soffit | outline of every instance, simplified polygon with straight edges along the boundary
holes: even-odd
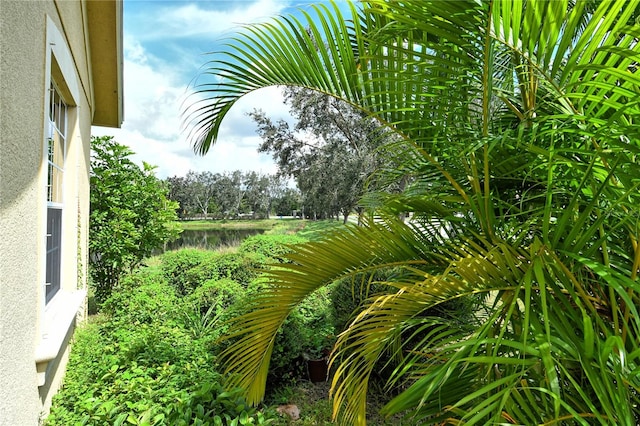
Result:
[[[122,46],[123,38],[123,12],[121,0],[109,0],[95,1],[88,0],[86,4],[92,82],[94,98],[94,104],[93,125],[112,127],[120,127],[123,120],[123,52]]]

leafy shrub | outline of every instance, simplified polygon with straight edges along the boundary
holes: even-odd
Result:
[[[132,363],[128,365],[106,364],[106,373],[102,367],[99,376],[82,389],[74,389],[67,385],[55,400],[51,415],[46,422],[48,426],[77,424],[98,425],[115,424],[178,425],[209,424],[230,424],[233,419],[250,419],[253,424],[264,424],[268,423],[262,415],[245,404],[238,391],[228,392],[223,390],[219,384],[220,376],[212,370],[207,357],[177,364],[166,363],[153,367]],[[68,377],[65,383],[76,378]]]
[[[221,388],[222,377],[215,371],[216,363],[211,336],[194,337],[191,323],[185,320],[184,312],[198,300],[218,300],[220,308],[230,301],[229,296],[236,288],[232,282],[218,283],[216,292],[212,290],[217,284],[208,282],[198,294],[192,294],[193,300],[179,297],[164,280],[161,271],[143,270],[125,279],[119,289],[105,303],[105,307],[99,320],[77,331],[63,387],[55,398],[47,425],[108,425],[134,424],[157,425],[225,425],[233,422],[263,424],[271,422],[268,417],[247,406],[236,391],[226,391]]]
[[[266,415],[247,405],[242,397],[239,389],[230,392],[223,390],[218,384],[208,383],[195,392],[169,406],[168,415],[163,419],[165,424],[181,426],[200,425],[247,425],[251,424],[262,425],[271,424],[275,419],[276,414],[272,412]]]
[[[202,311],[214,306],[216,315],[220,315],[230,308],[231,306],[245,295],[246,289],[235,281],[227,278],[227,279],[206,280],[203,285],[197,288],[187,299],[196,307]]]
[[[319,359],[327,355],[332,348],[335,341],[335,319],[332,307],[332,289],[328,287],[322,287],[306,298],[297,308],[294,312],[298,313],[302,319],[303,339],[303,357],[310,359]]]
[[[180,295],[186,294],[193,290],[191,283],[191,277],[188,277],[187,272],[202,263],[204,259],[211,255],[211,252],[199,249],[191,248],[187,248],[179,250],[166,252],[161,258],[161,270],[168,283],[173,286],[176,292]]]
[[[228,327],[223,323],[230,317],[235,314],[246,294],[246,289],[235,281],[230,279],[207,280],[206,282],[186,298],[186,302],[187,307],[185,311],[186,320],[190,323],[189,327],[197,338],[208,334],[214,340],[226,331]]]
[[[211,368],[215,361],[211,355],[187,334],[184,329],[156,324],[151,325],[144,324],[128,329],[120,328],[111,333],[105,331],[104,323],[90,327],[78,336],[70,357],[68,370],[62,390],[54,399],[54,404],[47,425],[86,424],[96,425],[129,423],[140,424],[147,421],[151,424],[164,424],[161,419],[172,414],[170,407],[197,390],[198,383],[217,383],[221,377]]]
[[[259,270],[264,267],[264,259],[250,253],[241,253],[237,252],[221,253],[192,249],[183,249],[173,252],[168,252],[162,258],[162,270],[170,285],[174,287],[178,295],[189,295],[206,282],[210,280],[231,279],[245,286],[258,276]]]
[[[259,275],[259,270],[264,267],[264,263],[260,258],[248,253],[230,252],[232,253],[214,253],[209,257],[204,259],[203,262],[192,270],[195,278],[196,277],[200,280],[198,285],[209,279],[231,279],[246,287]]]
[[[326,356],[333,346],[335,334],[334,320],[329,288],[321,288],[307,298],[293,310],[277,333],[271,358],[269,375],[268,380],[272,385],[282,383],[306,376],[306,359],[318,359]]]
[[[108,323],[109,327],[134,326],[166,321],[170,318],[175,317],[176,307],[178,303],[178,299],[172,287],[167,284],[159,271],[145,268],[125,277],[117,290],[103,303],[102,312],[110,317]]]
[[[142,169],[129,158],[133,153],[129,148],[114,141],[112,136],[91,138],[92,156],[91,154],[90,201],[91,205],[89,250],[91,251],[89,272],[94,286],[96,301],[103,302],[126,273],[140,264],[142,260],[163,244],[176,238],[180,230],[175,225],[177,203],[167,200],[167,187],[154,175],[154,167],[144,163]]]
[[[239,248],[239,252],[244,253],[252,253],[264,257],[267,261],[272,260],[282,261],[281,257],[285,254],[290,252],[291,250],[289,246],[293,244],[298,244],[306,241],[306,239],[294,234],[270,234],[268,235],[262,234],[246,238],[241,244]]]
[[[292,313],[285,321],[283,325],[277,333],[270,362],[268,376],[268,383],[270,386],[288,383],[304,376],[305,370],[304,358],[302,357],[304,336],[301,316],[296,313]]]

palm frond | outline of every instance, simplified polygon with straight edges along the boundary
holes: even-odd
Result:
[[[256,297],[248,313],[232,320],[229,337],[235,342],[222,354],[232,385],[246,388],[252,404],[262,399],[274,336],[290,311],[313,291],[340,278],[367,275],[388,267],[402,271],[385,282],[387,291],[369,298],[340,337],[331,359],[337,369],[333,381],[334,413],[345,425],[365,424],[367,390],[376,365],[383,363],[392,370],[388,385],[406,389],[385,407],[385,414],[406,412],[417,422],[468,424],[637,424],[639,398],[639,334],[640,202],[640,103],[638,0],[592,2],[567,0],[405,1],[368,0],[344,18],[335,5],[315,7],[300,20],[286,16],[267,24],[249,26],[215,57],[207,70],[220,81],[199,85],[194,96],[205,97],[185,113],[196,149],[203,154],[215,143],[222,120],[236,101],[247,93],[271,85],[293,85],[313,89],[350,103],[396,132],[399,142],[382,147],[395,157],[374,179],[398,190],[371,194],[362,203],[375,211],[363,227],[350,226],[319,241],[297,247],[287,263],[267,272],[265,290]],[[467,327],[427,313],[448,301],[479,295],[485,303]],[[397,216],[411,210],[414,220],[405,224]]]
[[[203,76],[212,75],[217,81],[206,81],[197,85],[193,96],[197,100],[183,111],[185,127],[196,151],[206,153],[216,141],[222,120],[234,104],[243,96],[258,89],[278,85],[287,85],[311,88],[356,103],[358,99],[357,83],[358,53],[353,49],[355,34],[362,31],[355,6],[351,5],[351,17],[352,27],[347,26],[347,19],[343,19],[337,4],[313,6],[313,13],[305,13],[303,21],[291,16],[268,23],[244,27],[245,31],[229,39],[226,43],[226,50],[216,53],[213,60],[208,64]],[[327,49],[318,47],[326,37],[333,41]]]

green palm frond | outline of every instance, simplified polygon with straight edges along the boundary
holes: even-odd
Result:
[[[638,400],[637,389],[638,382],[616,389],[604,389],[606,385],[633,377],[606,366],[622,361],[629,370],[638,369],[636,348],[629,353],[615,333],[597,312],[602,306],[597,305],[584,288],[576,287],[577,281],[545,247],[538,244],[537,250],[528,254],[520,251],[520,270],[512,288],[502,290],[500,302],[494,306],[494,312],[476,332],[463,340],[428,349],[421,357],[431,361],[419,363],[420,358],[415,359],[419,379],[385,408],[385,413],[392,414],[418,406],[419,410],[413,414],[416,421],[444,419],[462,421],[466,424],[491,424],[509,421],[514,424],[542,424],[551,420],[572,419],[581,424],[593,424],[593,419],[599,419],[599,424],[634,424],[633,405],[624,405],[626,412],[618,411],[622,400]],[[638,290],[638,284],[618,275],[615,280],[619,296],[631,303],[626,293],[630,289]],[[593,402],[593,389],[597,389],[600,400]],[[473,371],[473,376],[464,381],[459,379]],[[578,311],[579,315],[566,315],[568,310]],[[636,330],[636,319],[628,325]],[[596,335],[604,335],[604,339],[598,339]]]
[[[213,58],[206,71],[219,81],[198,86],[194,96],[201,99],[185,112],[195,149],[204,154],[216,140],[223,118],[241,96],[272,84],[303,86],[344,100],[388,127],[399,141],[382,147],[395,167],[380,170],[373,180],[398,191],[371,193],[362,202],[374,212],[363,227],[349,226],[319,241],[297,247],[287,262],[267,273],[265,287],[247,314],[231,320],[230,347],[222,354],[232,385],[245,388],[252,404],[262,399],[275,334],[291,310],[313,291],[342,277],[373,276],[377,270],[393,268],[399,272],[385,282],[387,291],[368,298],[338,340],[332,359],[336,372],[333,381],[334,415],[347,425],[365,424],[367,388],[378,363],[392,368],[388,386],[404,390],[384,408],[387,414],[406,412],[416,423],[485,424],[637,424],[640,393],[639,293],[640,251],[640,77],[637,73],[640,53],[639,0],[615,0],[598,2],[565,0],[407,1],[368,0],[350,7],[350,15],[342,17],[336,4],[315,6],[300,19],[285,16],[266,24],[249,26]],[[485,302],[468,324],[429,314],[430,309],[468,296]],[[413,221],[404,224],[397,215],[412,211]]]
[[[208,65],[204,75],[213,75],[220,81],[200,83],[193,95],[198,100],[184,110],[185,127],[189,129],[189,138],[198,152],[205,154],[216,141],[221,123],[231,107],[243,96],[258,89],[276,85],[286,85],[306,87],[349,100],[355,104],[358,100],[357,82],[358,54],[353,48],[356,33],[361,32],[357,11],[354,5],[350,5],[352,13],[351,27],[347,26],[347,20],[343,19],[336,4],[312,6],[313,13],[305,13],[303,22],[292,16],[276,20],[266,24],[247,26],[245,30],[227,41],[225,51],[218,54]],[[327,49],[318,48],[325,37],[332,40]]]
[[[231,328],[235,330],[223,338],[233,339],[234,344],[221,355],[226,360],[227,370],[231,374],[230,385],[246,388],[249,403],[257,403],[263,398],[267,372],[276,332],[294,307],[315,290],[340,278],[400,265],[436,264],[443,263],[443,254],[427,251],[426,247],[415,243],[414,230],[402,223],[381,224],[371,223],[366,227],[349,226],[343,231],[331,233],[324,241],[309,243],[296,247],[296,251],[288,256],[289,263],[280,266],[266,273],[267,282],[263,291],[253,299],[251,312],[231,320]]]

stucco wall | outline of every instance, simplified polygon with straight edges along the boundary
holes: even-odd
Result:
[[[3,2],[0,8],[1,33],[0,70],[0,91],[2,95],[0,124],[2,128],[0,147],[0,378],[0,425],[34,425],[34,414],[40,410],[34,356],[38,332],[38,262],[37,255],[39,243],[38,226],[40,219],[38,178],[42,161],[43,116],[44,104],[42,93],[44,81],[45,20],[42,5],[35,2]]]
[[[80,89],[75,103],[76,125],[69,134],[68,166],[65,170],[64,259],[62,285],[66,291],[86,286],[88,203],[88,169],[91,120],[89,66],[86,59],[87,49],[83,4],[76,1],[1,1],[0,8],[0,94],[0,233],[0,425],[15,426],[37,425],[42,411],[46,409],[63,371],[66,358],[65,349],[51,364],[46,384],[39,387],[35,359],[36,352],[42,341],[45,308],[43,290],[46,219],[46,164],[44,160],[45,97],[50,70],[47,65],[47,21],[64,37],[74,37],[68,45]],[[62,21],[58,12],[65,14]]]

